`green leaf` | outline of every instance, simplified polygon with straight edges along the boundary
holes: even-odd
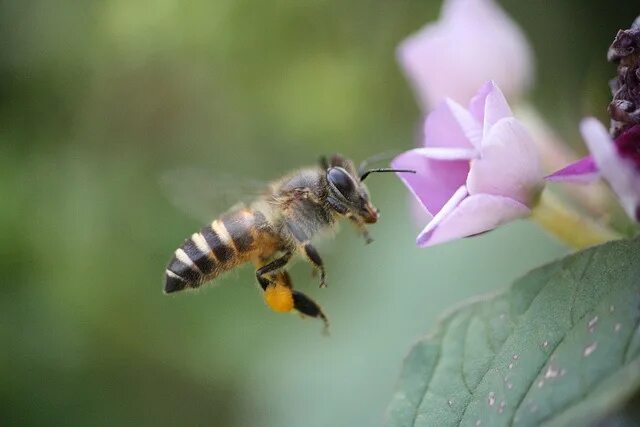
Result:
[[[397,389],[389,408],[387,427],[425,426],[586,425],[620,408],[640,386],[640,238],[632,241],[617,241],[589,249],[533,271],[517,281],[507,291],[460,307],[445,317],[433,334],[420,340],[406,358]]]

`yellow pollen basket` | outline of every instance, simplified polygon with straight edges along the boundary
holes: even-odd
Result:
[[[267,305],[276,312],[290,312],[294,306],[292,292],[291,288],[285,286],[279,282],[277,282],[268,286],[264,293],[264,298]]]

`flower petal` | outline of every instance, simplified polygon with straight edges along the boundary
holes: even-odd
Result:
[[[420,202],[429,215],[433,215],[441,210],[444,205],[451,197],[457,189],[465,183],[469,170],[469,162],[465,160],[444,160],[432,159],[420,153],[419,148],[402,153],[391,162],[392,168],[417,170],[415,174],[399,173],[398,176]]]
[[[469,103],[468,109],[475,119],[481,123],[484,123],[484,115],[486,99],[492,89],[494,85],[492,81],[485,81],[477,92],[471,99]]]
[[[636,170],[640,173],[640,124],[627,128],[617,136],[614,142],[621,157],[628,160],[635,165]]]
[[[433,148],[427,147],[415,149],[415,152],[425,156],[425,157],[436,160],[470,160],[478,157],[479,153],[476,149],[454,148],[441,148],[437,147]]]
[[[414,87],[424,109],[432,108],[448,96],[465,105],[481,84],[492,77],[500,84],[509,96],[518,96],[530,83],[533,71],[531,50],[524,35],[518,27],[493,0],[446,0],[443,5],[440,19],[435,23],[426,26],[417,33],[404,41],[398,48],[398,59]]]
[[[470,111],[451,99],[447,98],[445,102],[451,113],[458,123],[468,141],[476,148],[479,149],[481,145],[482,135],[483,135],[482,122],[478,120],[472,115]]]
[[[483,135],[487,135],[491,127],[504,118],[514,116],[501,90],[497,86],[494,81],[487,81],[469,103],[469,109],[474,117],[483,124]]]
[[[423,110],[427,111],[434,107],[448,95],[446,91],[447,81],[452,77],[444,74],[440,68],[435,69],[427,64],[438,64],[442,61],[449,62],[454,59],[446,53],[449,48],[450,42],[438,24],[429,24],[414,34],[405,39],[397,48],[397,59],[406,74],[407,78],[414,88],[418,100]]]
[[[556,182],[566,182],[584,184],[590,183],[597,179],[600,175],[599,170],[592,156],[589,155],[545,177],[545,181]]]
[[[483,194],[467,196],[459,201],[452,198],[451,202],[452,208],[447,202],[445,214],[436,216],[417,238],[418,246],[425,247],[464,237],[468,237],[488,231],[513,220],[529,216],[531,212],[529,208],[515,200],[506,197]]]
[[[632,162],[621,157],[611,137],[603,125],[596,118],[587,118],[582,121],[580,127],[581,132],[602,175],[609,183],[614,192],[618,195],[622,205],[628,215],[636,221],[640,221],[640,174],[635,168]]]
[[[442,207],[425,227],[418,236],[416,242],[418,246],[423,246],[421,242],[425,238],[427,239],[444,219],[453,212],[458,205],[468,196],[468,192],[466,186],[462,185],[455,191]]]
[[[481,158],[472,161],[467,183],[468,190],[471,195],[484,193],[509,197],[529,206],[538,195],[544,184],[540,163],[536,147],[523,125],[514,118],[504,118],[496,123],[484,138]]]
[[[437,108],[428,115],[424,125],[424,130],[425,138],[424,143],[425,147],[440,147],[470,149],[474,148],[475,144],[479,147],[482,131],[481,125],[463,107],[451,100],[447,100],[439,104]]]

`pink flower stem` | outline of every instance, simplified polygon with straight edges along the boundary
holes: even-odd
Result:
[[[556,238],[570,247],[576,249],[580,249],[596,245],[621,238],[622,237],[607,227],[593,220],[583,216],[567,205],[560,199],[548,191],[544,191],[542,194],[538,203],[532,210],[531,219]]]

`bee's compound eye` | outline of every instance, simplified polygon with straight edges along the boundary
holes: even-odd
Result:
[[[353,181],[343,169],[335,167],[328,170],[327,176],[328,180],[335,186],[342,195],[346,197],[355,190],[355,187]]]

